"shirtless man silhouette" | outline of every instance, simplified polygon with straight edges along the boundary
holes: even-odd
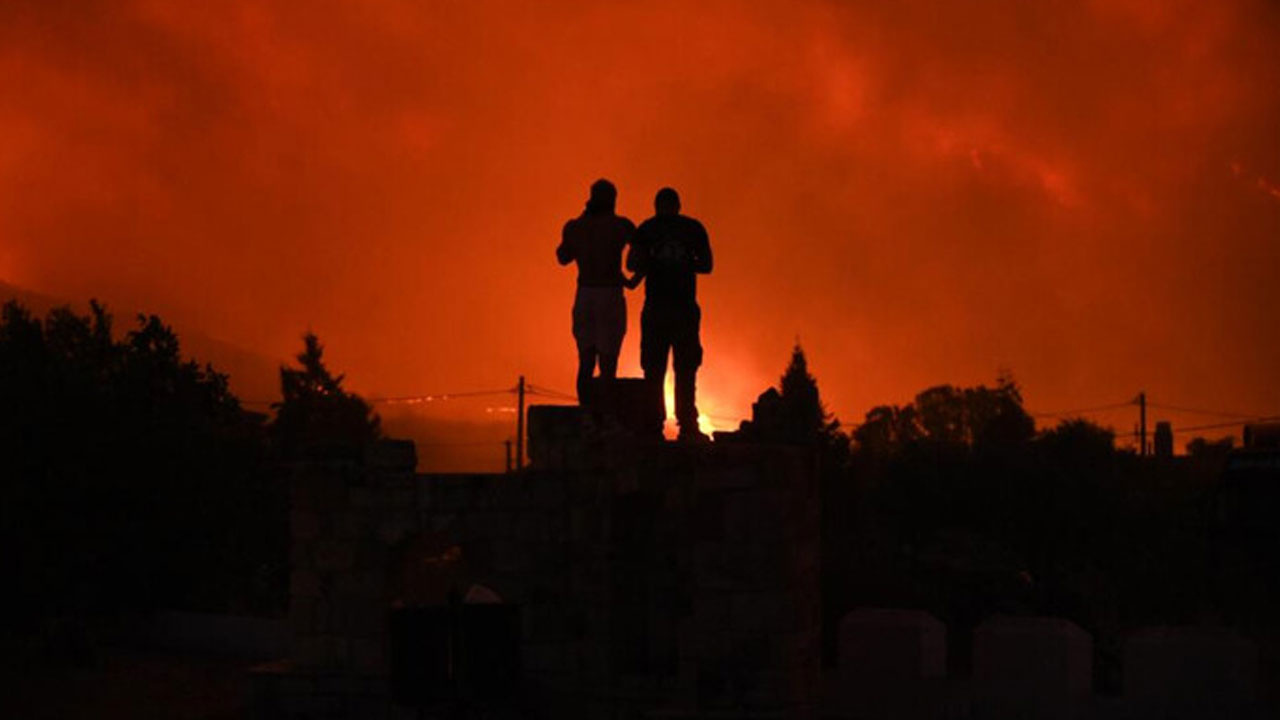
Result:
[[[604,178],[592,184],[586,206],[581,215],[565,223],[556,255],[561,266],[576,262],[578,271],[577,287],[572,314],[572,327],[579,359],[576,387],[580,404],[589,405],[590,384],[597,364],[602,378],[612,379],[616,377],[619,351],[626,331],[627,317],[624,287],[635,287],[637,281],[625,279],[621,268],[623,249],[630,243],[636,228],[630,220],[615,213],[617,191],[613,184]]]

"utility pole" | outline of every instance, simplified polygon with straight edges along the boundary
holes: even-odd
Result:
[[[1140,448],[1140,456],[1147,456],[1147,450],[1146,396],[1144,390],[1138,394],[1137,399],[1140,411],[1139,426]]]
[[[509,438],[504,441],[505,449],[505,472],[509,475],[512,471],[513,458],[512,453],[512,440]]]
[[[517,389],[518,401],[517,430],[516,447],[516,462],[515,464],[517,472],[523,468],[524,450],[525,394],[525,378],[522,374],[519,378]]]

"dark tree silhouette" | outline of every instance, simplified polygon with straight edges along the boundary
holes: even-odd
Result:
[[[242,610],[277,608],[284,597],[279,588],[257,587],[275,598],[252,597],[256,584],[284,566],[283,503],[268,474],[261,417],[243,411],[220,372],[181,357],[177,336],[156,316],[138,316],[138,326],[116,340],[110,315],[95,301],[85,317],[64,308],[52,310],[42,322],[16,303],[6,305],[0,318],[0,484],[6,500],[0,504],[0,541],[8,549],[1,560],[8,582],[24,591],[15,595],[29,631],[47,621],[83,626],[94,618],[162,606]]]
[[[365,444],[381,437],[380,419],[362,398],[341,388],[344,375],[333,376],[323,362],[323,347],[313,332],[304,334],[304,350],[296,356],[301,367],[297,369],[281,367],[282,402],[275,404],[276,416],[271,426],[271,433],[281,455],[288,459],[313,459],[349,456],[359,452]]]
[[[1195,437],[1186,444],[1187,455],[1200,461],[1219,462],[1223,461],[1234,446],[1234,437],[1225,437],[1218,440],[1209,441],[1202,437]]]
[[[753,407],[753,419],[743,425],[743,435],[750,440],[794,444],[819,444],[842,450],[847,447],[847,439],[840,431],[839,423],[826,410],[821,400],[817,382],[808,369],[807,358],[798,343],[793,349],[790,361],[781,378],[778,389],[770,388],[760,395]]]
[[[1212,614],[1242,613],[1232,593],[1210,594],[1210,500],[1229,457],[1229,445],[1197,444],[1190,457],[1161,462],[1116,450],[1113,431],[1082,419],[1070,419],[1037,433],[1014,380],[1002,376],[994,387],[935,386],[918,394],[911,404],[873,408],[853,433],[847,485],[824,497],[824,506],[838,504],[822,571],[831,581],[823,587],[831,624],[850,608],[863,605],[925,607],[948,624],[958,671],[964,671],[969,628],[994,612],[1066,616],[1095,634],[1098,644],[1101,684],[1113,690],[1118,682],[1118,642],[1126,631],[1143,625],[1185,623]],[[828,647],[834,640],[834,625],[828,625]],[[1255,598],[1272,598],[1259,590]]]
[[[986,448],[1012,448],[1026,445],[1035,434],[1034,420],[1023,409],[1020,389],[1010,376],[1000,376],[995,387],[956,388],[948,384],[923,390],[908,406],[879,406],[869,411],[864,422],[852,435],[858,452],[879,456],[900,452],[921,443],[953,450],[982,450]]]

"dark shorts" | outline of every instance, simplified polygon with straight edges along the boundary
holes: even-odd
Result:
[[[691,306],[676,307],[646,306],[642,312],[641,364],[647,375],[666,372],[668,351],[672,356],[672,368],[677,371],[696,370],[702,363],[703,349],[700,343],[700,308],[695,304]]]

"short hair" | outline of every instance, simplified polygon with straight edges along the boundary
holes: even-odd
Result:
[[[666,211],[677,212],[681,209],[679,194],[672,188],[668,187],[664,187],[657,192],[654,202],[655,210],[660,213]]]
[[[616,199],[617,193],[616,187],[608,179],[600,178],[591,185],[590,192],[591,199],[612,200]]]
[[[587,210],[590,214],[603,212],[612,213],[615,207],[617,194],[615,186],[608,179],[600,178],[591,185],[589,198],[586,205]]]

